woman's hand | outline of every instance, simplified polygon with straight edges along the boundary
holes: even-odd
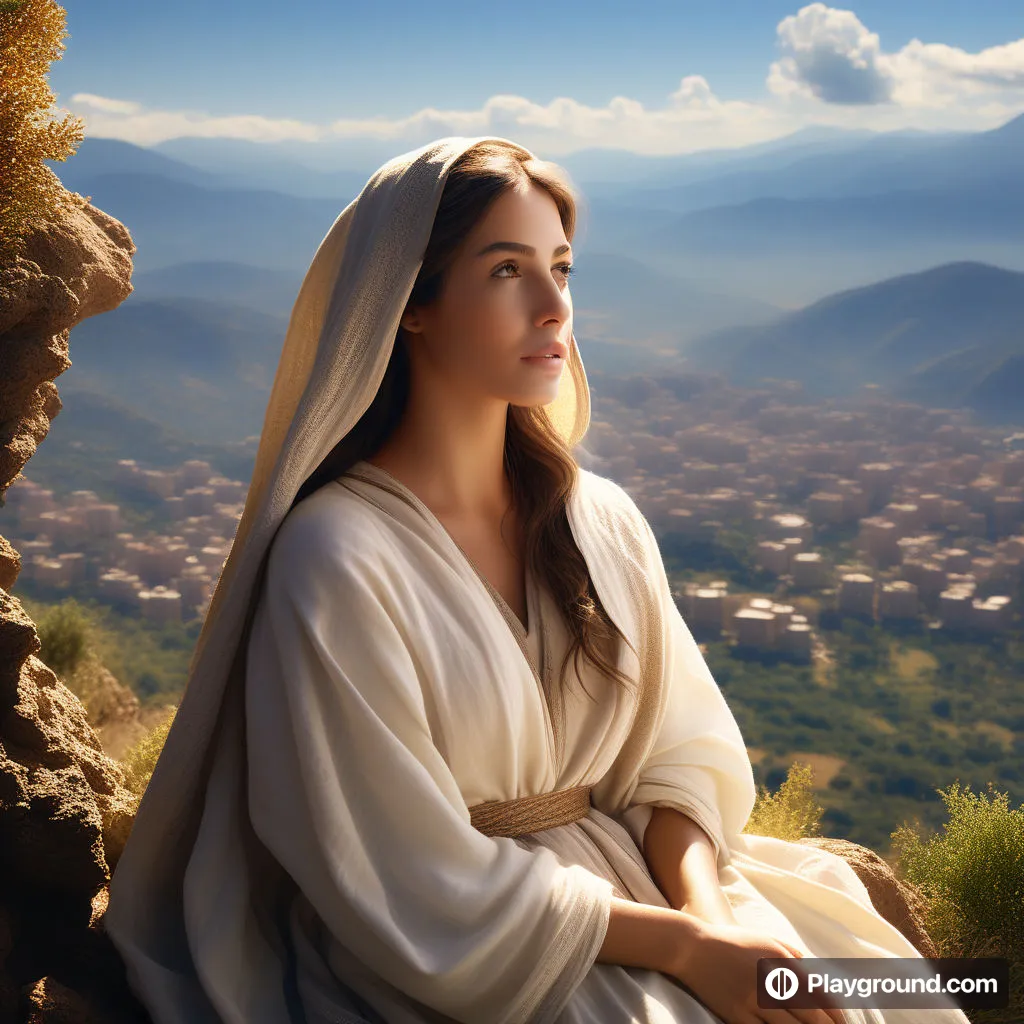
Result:
[[[671,973],[691,991],[709,1010],[727,1024],[845,1024],[845,1017],[832,1001],[823,996],[820,1002],[822,1008],[759,1008],[757,1001],[757,961],[762,958],[802,958],[801,951],[771,936],[733,924],[708,922],[698,918],[690,922],[687,939],[681,946],[677,967]]]
[[[744,927],[736,917],[731,905],[722,893],[721,898],[694,902],[683,908],[684,912],[710,924]],[[778,940],[796,957],[804,957],[803,951],[782,940]]]

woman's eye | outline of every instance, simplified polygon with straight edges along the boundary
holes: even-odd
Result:
[[[574,265],[571,263],[563,263],[554,268],[559,270],[567,281],[574,270]],[[509,261],[499,266],[494,273],[498,274],[501,271],[507,268],[511,268],[518,273],[518,265],[513,261]]]

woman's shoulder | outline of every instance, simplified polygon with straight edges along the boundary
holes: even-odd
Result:
[[[611,525],[633,529],[649,528],[645,517],[629,492],[618,483],[591,470],[579,466],[578,473],[579,498],[589,514],[596,516]]]
[[[365,567],[372,563],[374,552],[381,548],[381,524],[368,508],[345,488],[331,481],[319,488],[288,511],[278,528],[271,543],[269,558],[272,567],[285,566],[311,572],[326,569],[334,572]]]

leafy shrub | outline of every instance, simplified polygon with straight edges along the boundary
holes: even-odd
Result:
[[[774,837],[789,841],[794,841],[817,834],[823,809],[815,803],[812,790],[813,771],[811,765],[796,761],[791,767],[784,781],[774,794],[761,786],[749,820],[743,831],[747,833]]]
[[[127,786],[134,795],[136,810],[148,784],[177,712],[177,708],[173,707],[167,716],[122,755],[119,762],[124,772]]]
[[[162,707],[179,702],[184,689],[189,660],[195,646],[193,626],[172,622],[157,625],[141,619],[138,615],[119,611],[92,598],[80,599],[79,604],[89,622],[89,643],[98,658],[117,680],[132,689],[139,698],[144,708]],[[36,623],[42,623],[53,609],[54,604],[39,600],[34,600],[23,593],[18,596],[25,610]],[[65,685],[75,691],[75,677],[64,678]],[[168,633],[174,642],[167,642]]]
[[[999,1024],[1019,1023],[1024,1001],[1024,806],[1010,810],[1007,793],[996,793],[989,782],[987,796],[961,787],[958,780],[946,790],[939,790],[949,815],[942,832],[923,840],[915,828],[905,825],[892,834],[894,849],[898,851],[897,870],[921,889],[928,902],[925,925],[942,957],[1005,957],[1011,962],[1011,1005],[1003,1010],[976,1012],[971,1019]]]
[[[0,181],[0,264],[8,262],[23,251],[24,238],[34,226],[57,219],[60,214],[85,205],[89,198],[65,190],[57,176],[42,162],[46,159],[64,161],[84,138],[84,122],[70,114],[55,122],[49,113],[55,98],[45,78],[52,62],[62,56],[67,12],[53,0],[0,0],[0,80],[3,84],[3,99],[0,105],[0,137],[3,141]]]
[[[36,627],[42,646],[38,657],[59,676],[65,679],[71,675],[90,651],[90,621],[82,607],[72,598],[48,610]]]

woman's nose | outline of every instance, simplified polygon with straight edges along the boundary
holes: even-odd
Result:
[[[565,323],[571,316],[573,307],[567,284],[564,288],[553,280],[550,286],[544,292],[543,300],[540,304],[540,314],[537,321],[541,326],[553,318]]]

